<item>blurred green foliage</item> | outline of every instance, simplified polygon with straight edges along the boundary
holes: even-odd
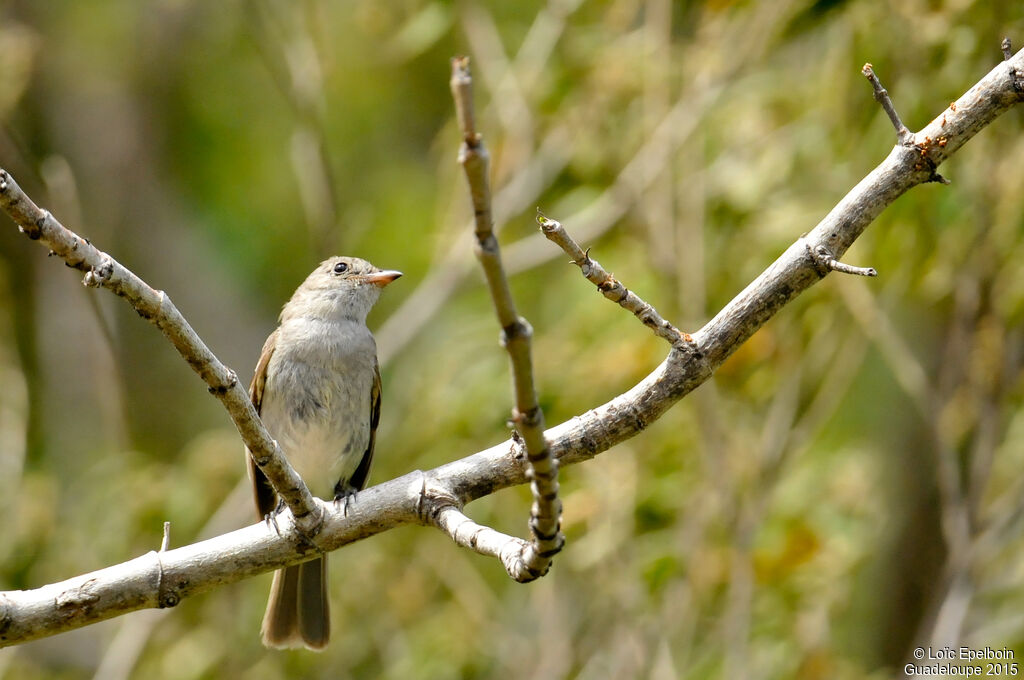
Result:
[[[536,329],[536,369],[548,423],[559,423],[628,389],[662,360],[666,348],[629,316],[603,300],[534,230],[533,211],[540,204],[630,286],[681,327],[697,329],[886,156],[895,135],[858,69],[870,60],[910,128],[920,128],[996,64],[1003,35],[1024,43],[1024,22],[1011,3],[957,2],[560,0],[543,3],[118,0],[43,3],[0,2],[0,162],[39,203],[171,297],[221,359],[246,376],[281,305],[316,261],[342,251],[406,272],[371,317],[384,362],[384,412],[372,482],[453,460],[503,440],[510,401],[506,359],[470,251],[469,214],[447,84],[449,56],[473,56],[480,124],[492,153],[501,232],[521,310]],[[216,590],[165,612],[142,613],[0,652],[0,678],[639,678],[889,678],[922,640],[1024,650],[1022,544],[1024,300],[1024,140],[1018,109],[993,123],[941,169],[954,184],[917,187],[883,214],[844,259],[879,269],[878,280],[832,276],[797,300],[735,353],[715,377],[634,440],[562,475],[568,545],[547,577],[527,587],[511,583],[495,562],[455,548],[441,533],[419,527],[390,532],[331,555],[334,639],[325,654],[267,652],[257,638],[270,576]],[[8,224],[0,235],[0,497],[7,525],[0,546],[0,589],[31,588],[128,559],[157,546],[166,519],[176,546],[252,522],[240,444],[221,408],[156,331],[107,293],[91,290]],[[471,504],[474,519],[524,534],[529,497],[522,487]]]

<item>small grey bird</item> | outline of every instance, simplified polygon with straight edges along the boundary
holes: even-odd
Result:
[[[359,258],[333,257],[322,262],[297,289],[280,314],[279,325],[264,344],[250,388],[250,397],[268,430],[313,495],[325,499],[343,499],[365,487],[372,458],[381,404],[381,383],[374,338],[366,325],[366,318],[384,286],[401,276],[399,271],[381,270]],[[310,561],[276,571],[262,628],[262,641],[267,647],[323,649],[330,638],[325,555]],[[278,497],[264,475],[247,456],[257,509],[262,518],[278,511]]]

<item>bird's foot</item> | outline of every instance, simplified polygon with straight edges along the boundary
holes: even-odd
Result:
[[[266,522],[267,526],[273,528],[280,538],[281,533],[280,528],[277,521],[277,516],[279,509],[275,509],[275,510],[271,512],[264,515],[264,522]]]
[[[359,490],[351,486],[339,484],[335,488],[334,504],[336,509],[341,509],[344,517],[347,517],[350,503],[354,501]]]

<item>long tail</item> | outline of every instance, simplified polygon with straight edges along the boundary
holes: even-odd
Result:
[[[329,644],[330,626],[326,571],[326,555],[316,559],[275,572],[269,600],[262,626],[262,641],[265,646],[273,648],[306,648],[317,651],[323,650]]]

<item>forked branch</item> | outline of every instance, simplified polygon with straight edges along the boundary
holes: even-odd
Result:
[[[532,540],[528,543],[506,536],[508,546],[498,551],[507,556],[518,552],[518,559],[502,559],[510,576],[520,582],[532,581],[548,572],[553,556],[561,550],[564,540],[560,530],[561,503],[558,497],[557,465],[544,438],[544,416],[538,402],[533,375],[531,352],[532,329],[526,319],[518,315],[501,259],[500,248],[492,227],[491,195],[489,177],[489,156],[480,134],[476,130],[471,76],[468,56],[452,59],[451,89],[463,140],[457,157],[465,172],[474,211],[475,252],[483,270],[502,332],[502,343],[509,355],[513,380],[515,404],[511,421],[526,454],[528,475],[534,500],[529,523]],[[437,523],[460,544],[482,552],[477,541],[459,540],[468,534],[452,531],[453,527],[465,526],[470,520],[463,515],[458,522]],[[449,518],[462,510],[449,507],[442,517]]]
[[[1024,99],[1024,54],[1022,50],[999,64],[913,138],[910,146],[897,144],[885,160],[847,194],[818,225],[789,248],[692,337],[694,343],[671,349],[663,362],[632,389],[541,434],[551,454],[561,467],[582,462],[641,432],[681,398],[708,379],[716,368],[784,305],[822,278],[820,252],[837,261],[880,212],[909,188],[933,179],[934,169],[994,119]],[[142,608],[172,606],[188,596],[307,559],[303,547],[290,540],[293,519],[288,514],[281,518],[282,536],[262,523],[188,546],[152,552],[129,562],[31,590],[0,593],[0,646],[15,644],[76,628]],[[502,557],[504,545],[521,551],[522,544],[473,523],[460,513],[466,503],[528,480],[521,443],[511,440],[426,472],[415,472],[364,490],[350,504],[347,512],[324,506],[324,524],[315,538],[317,550],[331,550],[398,526],[416,523],[438,525],[462,543]],[[99,283],[140,307],[177,347],[195,348],[180,352],[233,412],[252,408],[233,374],[213,358],[187,325],[179,325],[168,300],[83,239],[67,231],[28,200],[7,174],[0,171],[0,205],[30,237],[38,240]],[[240,426],[244,440],[257,444],[258,437]],[[262,456],[270,450],[270,442],[263,440]],[[238,418],[235,422],[256,423],[255,419]]]

